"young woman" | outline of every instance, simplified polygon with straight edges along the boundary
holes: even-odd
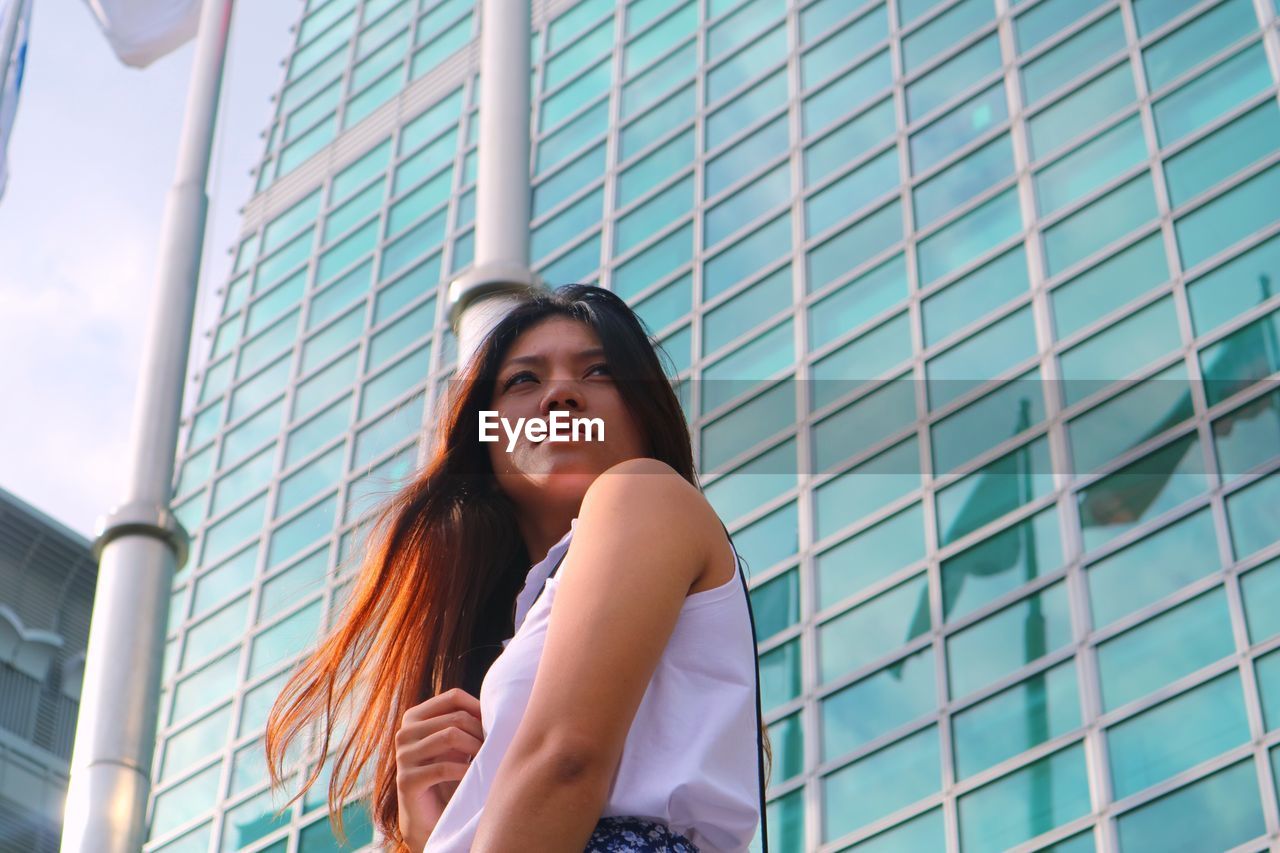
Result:
[[[386,504],[376,523],[353,593],[335,628],[292,675],[269,715],[265,746],[273,785],[282,786],[286,749],[316,721],[322,756],[341,730],[328,789],[331,817],[340,828],[339,805],[367,783],[362,771],[372,769],[371,811],[376,828],[396,851],[743,851],[762,817],[768,741],[760,722],[753,616],[735,549],[697,482],[685,418],[644,326],[620,298],[598,287],[571,284],[552,293],[532,292],[493,329],[458,375],[439,424],[437,445],[420,474]],[[598,419],[604,436],[581,429],[578,441],[550,441],[510,428],[521,420]],[[481,441],[482,414],[503,426],[496,441]],[[294,795],[294,800],[321,775],[318,766]]]

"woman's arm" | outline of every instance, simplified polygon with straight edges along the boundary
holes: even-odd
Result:
[[[636,458],[617,465],[595,480],[584,498],[570,551],[561,570],[544,646],[525,715],[496,774],[474,840],[472,851],[582,851],[604,808],[630,726],[675,625],[685,598],[711,557],[712,534],[722,535],[714,512],[700,492],[661,461]]]

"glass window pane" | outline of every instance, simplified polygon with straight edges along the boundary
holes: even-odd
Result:
[[[864,333],[818,360],[812,366],[809,385],[811,391],[810,410],[815,410],[851,394],[871,381],[898,371],[900,365],[912,356],[911,326],[908,312],[902,312],[890,320]]]
[[[1046,0],[1032,6],[1027,12],[1019,15],[1014,22],[1015,37],[1019,53],[1024,54],[1057,33],[1095,8],[1102,4],[1103,0]]]
[[[1124,48],[1126,42],[1120,13],[1116,11],[1089,25],[1023,67],[1022,76],[1025,104],[1029,108],[1048,95]]]
[[[613,288],[620,297],[629,299],[647,287],[664,278],[691,260],[693,254],[692,235],[692,223],[690,222],[661,238],[631,257],[616,268],[613,275]]]
[[[1076,88],[1049,106],[1028,119],[1028,142],[1032,159],[1038,161],[1087,134],[1096,126],[1118,114],[1136,99],[1136,90],[1129,64],[1126,60]]]
[[[832,74],[888,37],[888,24],[885,4],[880,4],[848,24],[813,48],[806,50],[800,61],[802,87],[807,90],[820,83]],[[846,4],[841,10],[846,13],[853,8],[854,4]],[[807,9],[802,14],[802,18],[811,10]]]
[[[1280,507],[1280,473],[1273,473],[1233,493],[1227,497],[1227,514],[1231,529],[1233,550],[1237,559],[1242,559],[1271,544],[1280,534],[1280,527],[1276,521],[1276,507]]]
[[[1015,187],[1010,187],[921,240],[917,248],[921,287],[925,286],[973,261],[982,254],[1020,231],[1022,226]]]
[[[904,73],[909,75],[939,54],[963,40],[993,18],[994,8],[991,0],[960,0],[941,14],[936,16],[902,40],[902,48]]]
[[[1188,298],[1192,320],[1197,335],[1203,335],[1271,297],[1273,282],[1280,279],[1280,234],[1269,239],[1188,284]]]
[[[262,529],[265,512],[266,493],[260,496],[209,527],[205,534],[204,547],[201,558],[204,563],[212,562],[229,553],[232,547],[239,545]]]
[[[1227,850],[1265,833],[1266,827],[1258,791],[1257,776],[1253,759],[1247,759],[1121,815],[1117,820],[1121,851],[1182,848],[1186,849]]]
[[[156,795],[148,837],[157,838],[168,833],[197,816],[211,810],[216,803],[222,763],[218,762],[173,787]]]
[[[341,477],[344,465],[346,447],[345,442],[339,444],[319,457],[283,479],[279,486],[275,513],[273,517],[278,518],[289,513],[323,490],[336,484]]]
[[[783,323],[751,340],[703,370],[703,388],[702,411],[705,413],[722,405],[737,396],[748,392],[793,363],[794,359],[794,343],[793,322],[789,319]],[[794,420],[794,415],[789,411],[783,421]]]
[[[949,674],[952,696],[958,698],[984,687],[1018,669],[1071,642],[1071,626],[1065,581],[1060,581],[995,613],[949,637],[947,641]]]
[[[697,65],[696,41],[691,40],[683,46],[673,51],[664,58],[624,84],[622,90],[621,118],[628,118],[653,105],[675,86],[685,83],[695,72]]]
[[[1110,385],[1116,380],[1130,376],[1180,346],[1181,338],[1172,296],[1166,296],[1121,319],[1092,337],[1064,352],[1060,357],[1064,399],[1069,406]],[[1178,402],[1173,399],[1168,399],[1170,409]]]
[[[908,120],[913,122],[930,113],[999,68],[1001,64],[1000,52],[997,35],[993,33],[906,86],[906,103]]]
[[[791,282],[790,267],[784,266],[707,312],[703,319],[703,355],[716,350],[769,319],[787,310],[791,303]]]
[[[926,346],[931,346],[1028,290],[1027,264],[1024,247],[1020,244],[1015,248],[928,297],[922,303],[922,318]]]
[[[1061,537],[1054,507],[1051,506],[943,561],[942,565],[943,605],[944,618],[950,620],[959,618],[1039,577],[1054,573],[1063,566]],[[985,476],[1013,478],[1020,475],[1009,473],[990,473]]]
[[[807,137],[813,135],[846,116],[879,99],[881,93],[891,85],[893,80],[889,51],[886,49],[858,65],[804,99],[801,109],[803,133]],[[783,83],[785,94],[785,79]]]
[[[829,761],[866,744],[934,710],[937,704],[935,669],[933,648],[928,647],[897,662],[828,696],[821,702],[823,761]]]
[[[784,162],[709,208],[705,214],[704,227],[704,247],[712,246],[754,221],[767,212],[790,201],[791,193],[789,163]],[[692,184],[688,197],[683,199],[685,206],[692,206]],[[671,211],[672,217],[679,212],[678,208]]]
[[[198,672],[183,679],[175,686],[171,722],[179,723],[196,711],[215,703],[219,697],[229,696],[236,683],[240,649],[237,647],[222,657],[206,665]]]
[[[1200,73],[1172,93],[1156,101],[1152,107],[1155,126],[1162,147],[1167,147],[1204,126],[1216,118],[1272,85],[1264,48],[1261,43],[1255,43],[1208,70]]]
[[[809,197],[805,203],[806,236],[811,237],[824,231],[838,222],[891,192],[897,192],[899,185],[899,160],[896,147],[890,147]],[[780,186],[779,190],[789,194],[789,188]]]
[[[1247,0],[1226,0],[1143,50],[1143,58],[1150,90],[1156,91],[1182,73],[1246,35],[1256,31],[1258,26],[1252,3]]]
[[[331,400],[341,392],[348,390],[357,373],[359,348],[350,351],[296,387],[293,408],[294,419],[299,419],[313,412],[318,406]]]
[[[838,169],[845,167],[849,161],[849,151],[870,151],[878,147],[894,133],[895,123],[892,99],[885,99],[807,146],[803,156],[806,188],[812,186]],[[777,154],[786,147],[785,138],[779,134],[777,141],[769,150]],[[770,125],[785,128],[785,115]],[[709,180],[714,160],[708,167]]]
[[[930,726],[826,776],[822,781],[823,813],[824,817],[823,840],[831,840],[938,791],[941,785],[940,745],[936,726]]]
[[[793,624],[799,619],[799,589],[798,570],[792,569],[782,575],[752,589],[751,594],[752,607],[756,617],[756,637],[758,642],[769,638]]]
[[[997,764],[1039,744],[1058,737],[1080,726],[1081,718],[1075,661],[1071,659],[1040,672],[956,714],[952,719],[953,740],[957,778],[963,779]]]
[[[902,822],[846,849],[858,853],[895,853],[895,851],[936,850],[945,850],[945,840],[944,821],[941,808],[935,808],[922,814]]]
[[[316,632],[319,627],[323,602],[316,600],[282,621],[260,633],[253,640],[251,653],[249,679],[256,677],[275,665],[295,656],[316,639]]]
[[[545,91],[553,90],[580,71],[590,61],[611,50],[614,40],[614,21],[612,15],[597,26],[575,40],[568,46],[546,62],[542,84]],[[539,40],[535,35],[535,41]]]
[[[913,383],[906,381],[890,381],[818,422],[812,427],[814,470],[824,471],[861,454],[874,445],[908,428],[916,414]]]
[[[1016,364],[1034,356],[1038,352],[1031,306],[1028,305],[1011,313],[927,362],[926,367],[928,397],[930,408],[936,409],[1003,373]]]
[[[1047,274],[1053,277],[1156,216],[1157,212],[1150,173],[1144,170],[1141,174],[1081,209],[1072,213],[1046,229],[1043,236]]]
[[[1177,207],[1234,174],[1275,151],[1280,137],[1280,111],[1274,101],[1267,101],[1231,123],[1169,158],[1164,165],[1171,205]]]
[[[268,549],[267,570],[283,562],[321,538],[329,534],[333,526],[336,504],[336,496],[331,496],[279,526],[272,533]]]
[[[925,549],[922,506],[916,503],[861,531],[843,542],[820,553],[815,558],[818,592],[818,609],[825,609],[908,566],[924,558]]]
[[[820,682],[825,683],[863,667],[892,652],[916,637],[931,629],[927,600],[927,576],[921,574],[820,625],[818,629],[820,670]]]
[[[231,708],[229,704],[221,709],[190,725],[181,731],[167,738],[164,749],[164,757],[158,783],[162,783],[185,770],[200,760],[221,749],[227,739]]]
[[[940,474],[949,473],[975,456],[988,450],[1005,440],[1021,433],[1043,420],[1044,416],[1043,384],[1037,367],[1003,384],[933,425],[932,450],[935,470]]]
[[[1280,560],[1274,559],[1241,576],[1241,585],[1244,608],[1250,641],[1255,644],[1270,638],[1280,631]],[[1274,713],[1280,712],[1280,706],[1276,706]]]
[[[1003,84],[996,83],[954,108],[911,136],[909,142],[912,175],[919,175],[946,159],[953,153],[969,144],[1007,118],[1007,104]],[[886,121],[893,121],[891,112]]]
[[[789,210],[773,220],[758,227],[753,233],[746,235],[704,262],[703,298],[710,299],[726,291],[747,276],[763,268],[770,262],[791,251],[791,219]]]
[[[920,475],[917,440],[913,436],[817,487],[814,493],[814,524],[815,538],[824,538],[920,486]]]
[[[1056,336],[1059,340],[1065,338],[1135,298],[1168,280],[1169,270],[1161,233],[1156,231],[1104,260],[1050,292]]]
[[[632,121],[621,129],[619,140],[619,162],[625,162],[676,128],[688,124],[697,109],[694,86],[690,85],[677,92],[665,96],[660,103],[644,115]],[[539,172],[545,168],[540,165]]]
[[[1047,216],[1083,197],[1129,170],[1146,158],[1146,144],[1139,118],[1135,115],[1101,134],[1038,172],[1035,177],[1039,215]]]
[[[917,228],[922,230],[1012,174],[1013,155],[1009,134],[1003,134],[974,151],[917,187],[914,192],[914,214]]]
[[[1229,190],[1208,203],[1175,220],[1175,226],[1180,254],[1185,268],[1190,269],[1255,231],[1276,221],[1275,197],[1280,190],[1280,166],[1273,166]]]
[[[1118,535],[1181,504],[1204,491],[1206,487],[1202,455],[1196,435],[1192,433],[1168,443],[1137,460],[1091,484],[1077,494],[1085,551],[1092,550]]]
[[[1124,452],[1170,429],[1193,415],[1192,395],[1184,364],[1179,361],[1140,383],[1126,387],[1118,394],[1070,421],[1068,431],[1074,469],[1077,474],[1090,473]]]
[[[767,714],[776,707],[790,701],[799,695],[801,687],[800,640],[795,639],[759,656],[760,684],[762,699],[762,711]]]
[[[248,595],[243,597],[219,611],[198,624],[188,628],[184,644],[181,668],[185,669],[202,660],[240,636],[244,632],[248,614]]]
[[[705,488],[706,496],[725,523],[730,523],[786,490],[795,486],[797,470],[795,438],[791,438],[714,481]]]
[[[960,797],[958,808],[961,841],[964,851],[998,851],[1007,849],[1090,812],[1091,805],[1083,744],[1077,743],[1018,769],[998,780]]]
[[[633,306],[635,311],[651,332],[660,331],[689,313],[692,307],[692,275],[686,274]]]
[[[713,151],[735,136],[743,129],[756,123],[759,119],[771,115],[785,105],[788,95],[786,69],[782,68],[762,80],[723,106],[716,109],[706,118],[704,147],[705,151]]]
[[[622,255],[651,236],[656,231],[694,207],[694,181],[691,173],[654,195],[618,219],[615,227],[614,256]],[[596,199],[596,205],[593,209],[598,215],[599,199]]]
[[[1107,729],[1107,740],[1113,789],[1117,799],[1128,796],[1187,769],[1218,754],[1247,742],[1250,738],[1238,669],[1226,673]]]
[[[908,292],[904,255],[898,254],[814,303],[808,310],[811,351],[820,348],[850,330],[866,323],[906,297]],[[813,279],[809,279],[809,291],[815,289]]]
[[[393,356],[401,352],[408,346],[426,337],[434,327],[436,303],[434,299],[428,299],[376,333],[370,338],[367,370],[376,370],[384,364]]]
[[[901,204],[897,198],[873,212],[868,214],[807,252],[806,261],[808,292],[819,290],[891,246],[903,240],[903,228]]]
[[[788,378],[753,399],[739,404],[721,417],[703,427],[701,445],[701,468],[709,472],[716,471],[726,463],[782,431],[794,423],[795,400],[795,383]],[[736,382],[723,382],[718,385],[740,385]]]
[[[1097,655],[1104,708],[1109,711],[1141,697],[1234,652],[1234,645],[1223,587],[1219,586],[1099,645]]]
[[[770,69],[784,62],[788,53],[787,31],[785,26],[778,26],[747,47],[729,56],[721,63],[707,72],[706,81],[706,103],[713,104],[727,96],[759,75],[762,69]]]
[[[269,789],[229,809],[224,813],[221,850],[225,853],[242,849],[282,826],[287,826],[291,818],[290,810],[286,810],[283,815],[275,816],[281,804]]]

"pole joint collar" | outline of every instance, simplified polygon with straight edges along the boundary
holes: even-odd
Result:
[[[181,569],[189,557],[190,536],[167,507],[145,502],[132,502],[114,508],[108,513],[97,520],[94,531],[95,537],[91,547],[95,560],[100,560],[105,546],[115,539],[128,535],[141,535],[158,539],[168,545],[174,552],[176,561],[175,569]]]
[[[492,262],[469,270],[450,282],[448,289],[449,321],[456,335],[459,331],[458,324],[463,311],[479,300],[494,295],[506,293],[517,294],[546,288],[544,281],[526,265],[502,262]]]

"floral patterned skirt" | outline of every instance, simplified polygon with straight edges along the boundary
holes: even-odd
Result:
[[[683,835],[672,830],[663,823],[645,818],[625,816],[601,817],[583,853],[699,853],[699,848]]]

